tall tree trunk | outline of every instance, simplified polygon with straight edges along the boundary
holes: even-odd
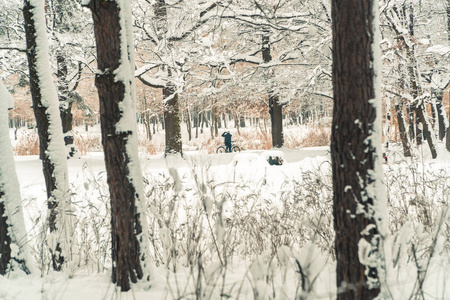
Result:
[[[437,116],[438,126],[438,132],[439,140],[442,142],[445,136],[445,111],[443,108],[442,102],[443,98],[443,95],[444,94],[440,93],[436,95],[437,100],[436,103]]]
[[[233,116],[235,127],[236,128],[239,135],[240,135],[239,116],[235,114],[233,114]]]
[[[411,108],[412,120],[414,120],[415,132],[415,138],[417,145],[421,145],[423,141],[423,135],[422,130],[419,125],[420,119],[417,114],[417,107],[416,101],[418,101],[419,91],[415,67],[415,43],[407,47],[407,54],[409,59],[409,63],[407,65],[408,73],[410,82],[411,94],[413,99],[413,103],[414,109]],[[409,34],[413,39],[414,35],[414,11],[412,2],[410,0],[409,7]]]
[[[376,70],[379,64],[379,44],[376,38],[374,19],[378,18],[378,1],[373,0],[361,1],[353,1],[350,6],[347,0],[332,0],[333,58],[333,81],[334,101],[331,149],[334,199],[333,207],[335,235],[335,248],[337,263],[336,269],[338,292],[337,299],[375,299],[380,293],[379,269],[376,268],[381,258],[378,247],[382,241],[379,221],[381,217],[376,209],[383,205],[382,185],[379,179],[382,171],[381,160],[381,101],[378,77],[381,70]]]
[[[69,98],[68,79],[67,80],[68,71],[66,58],[60,49],[57,53],[57,67],[58,89],[60,116],[62,123],[62,128],[64,136],[65,145],[68,152],[69,157],[72,157],[75,153],[74,139],[72,131],[73,121],[72,107],[72,103]]]
[[[97,45],[98,71],[95,81],[99,96],[101,127],[106,169],[111,201],[112,268],[112,281],[118,285],[123,292],[129,290],[131,283],[135,283],[140,279],[149,280],[149,249],[147,229],[145,202],[143,195],[143,183],[137,150],[137,135],[135,114],[134,71],[134,55],[131,19],[131,8],[129,2],[123,1],[113,1],[91,0],[89,6],[93,15],[95,39]]]
[[[178,95],[173,86],[168,86],[163,89],[164,107],[165,138],[165,155],[178,153],[182,154],[181,126],[180,121],[179,108],[178,99]]]
[[[53,80],[51,70],[48,45],[46,42],[48,38],[45,28],[44,3],[39,1],[24,0],[24,14],[30,81],[30,88],[40,143],[40,156],[42,161],[48,199],[49,217],[49,228],[51,233],[58,230],[56,248],[50,248],[52,255],[52,262],[54,270],[60,270],[64,261],[64,255],[72,230],[70,220],[70,199],[66,154],[59,111],[58,95]]]
[[[389,147],[389,136],[391,124],[391,103],[390,99],[386,99],[386,121],[384,135],[385,141],[384,143],[385,147],[384,151],[387,151]]]
[[[186,111],[186,123],[188,134],[188,138],[190,142],[192,139],[192,129],[191,120],[191,116],[189,108],[187,108]]]
[[[284,143],[284,138],[282,120],[282,105],[280,105],[278,99],[278,95],[271,95],[269,98],[269,104],[270,108],[269,110],[271,119],[272,127],[272,146],[275,148],[279,148],[283,147]]]
[[[271,118],[272,134],[272,146],[275,148],[280,148],[284,146],[284,137],[282,121],[282,106],[279,102],[279,95],[275,94],[272,87],[269,87],[268,95],[269,105],[269,113]],[[268,63],[272,60],[270,42],[269,32],[267,30],[262,36],[262,55],[264,63]]]
[[[425,109],[423,103],[421,103],[416,106],[416,115],[422,124],[423,128],[432,156],[433,159],[437,158],[437,154],[435,146],[434,138],[434,134],[432,133],[430,124],[428,122],[427,117],[424,113]]]
[[[203,134],[203,130],[206,122],[206,118],[205,111],[202,111],[200,114],[201,125],[200,129],[200,133]]]
[[[446,8],[447,12],[447,31],[448,39],[450,42],[450,0],[447,0],[447,10]]]
[[[223,122],[223,126],[226,130],[227,126],[227,120],[226,120],[228,116],[228,114],[223,113],[222,116]]]
[[[16,173],[13,152],[9,133],[8,118],[8,102],[12,102],[12,98],[0,79],[0,177],[0,275],[4,275],[13,270],[19,268],[29,274],[32,270],[32,262],[30,259],[27,234],[24,221],[19,184]]]
[[[446,130],[446,148],[449,152],[450,150],[450,128],[449,126]]]
[[[172,72],[169,66],[164,66],[168,80],[167,86],[163,88],[164,117],[165,131],[165,155],[178,153],[182,154],[181,125],[179,111],[178,95],[175,86],[171,81],[172,76]],[[160,43],[166,43],[165,47],[170,48],[173,46],[166,39],[166,35],[168,31],[167,16],[167,9],[165,0],[157,0],[154,6],[154,10],[156,18],[157,35]],[[163,51],[169,52],[169,49],[164,49]]]
[[[398,100],[395,106],[397,119],[399,128],[400,136],[403,148],[404,156],[407,157],[411,157],[411,153],[409,140],[408,139],[408,135],[406,131],[406,127],[403,112],[402,104],[401,99],[398,99]]]

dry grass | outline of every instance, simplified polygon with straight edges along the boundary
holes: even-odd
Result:
[[[81,155],[85,156],[88,152],[95,151],[100,151],[102,150],[101,137],[98,135],[91,135],[87,136],[78,134],[74,134],[74,142],[77,148]]]
[[[158,152],[162,152],[166,149],[164,149],[165,146],[160,143],[157,143],[152,140],[148,140],[146,137],[142,138],[142,137],[138,139],[138,144],[141,152],[142,149],[144,153],[150,155],[154,155],[158,153]]]
[[[313,128],[311,128],[307,133],[300,141],[300,147],[311,147],[326,146],[330,144],[330,140],[331,136],[330,128],[321,126]],[[287,147],[291,147],[290,145],[286,145]]]
[[[30,133],[19,136],[14,148],[14,154],[18,156],[33,155],[39,155],[39,139],[37,133],[32,132]]]
[[[285,143],[285,147],[293,149],[307,147],[325,146],[330,144],[330,128],[323,126],[317,126],[296,130],[285,130],[284,135]],[[242,150],[267,150],[272,148],[272,139],[270,131],[265,131],[258,128],[241,128],[239,135],[236,131],[233,135],[233,139]],[[102,151],[101,138],[98,133],[81,134],[76,132],[74,134],[74,141],[77,148],[81,155],[85,155],[89,152],[96,151]],[[15,155],[39,155],[39,141],[36,133],[29,133],[19,137],[14,149]],[[202,152],[211,154],[216,153],[216,149],[223,144],[223,139],[220,135],[214,139],[202,137],[185,143],[189,147],[197,149]],[[163,152],[165,147],[164,143],[164,139],[152,139],[150,142],[145,135],[140,135],[138,141],[140,150],[146,154],[153,155]],[[207,130],[206,134],[210,134]]]

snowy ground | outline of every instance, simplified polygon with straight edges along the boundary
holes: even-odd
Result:
[[[318,241],[300,240],[309,236],[300,232],[301,238],[285,237],[294,247],[279,246],[276,254],[270,254],[270,242],[263,237],[259,256],[246,249],[255,247],[244,243],[246,239],[252,240],[253,231],[247,236],[235,238],[241,245],[234,245],[225,268],[221,267],[221,260],[216,257],[208,242],[199,241],[195,247],[203,249],[202,266],[185,263],[189,258],[189,251],[170,263],[166,251],[169,247],[163,238],[159,241],[162,251],[153,253],[155,264],[151,282],[135,285],[129,293],[118,293],[110,281],[110,265],[107,226],[106,210],[107,196],[106,177],[102,152],[94,152],[79,159],[69,159],[70,181],[79,215],[83,217],[80,227],[98,224],[98,240],[102,240],[105,248],[101,250],[101,242],[94,243],[95,238],[83,237],[83,233],[89,234],[92,230],[80,231],[78,239],[85,241],[79,249],[82,258],[60,273],[51,271],[46,265],[45,254],[40,253],[39,242],[42,238],[42,225],[45,218],[45,190],[40,161],[37,156],[16,157],[16,166],[24,202],[24,212],[34,254],[41,273],[27,276],[16,272],[0,279],[0,299],[68,299],[196,299],[195,289],[200,289],[202,299],[291,299],[302,296],[306,299],[335,299],[334,262],[328,250],[332,242],[330,236],[319,237]],[[314,212],[304,204],[305,213],[312,217],[304,218],[311,228],[327,227],[320,234],[332,234],[329,202],[330,192],[322,181],[329,173],[329,155],[326,147],[296,150],[284,149],[280,151],[247,151],[236,154],[200,154],[194,151],[186,151],[183,159],[178,157],[166,159],[160,155],[140,157],[149,196],[171,194],[178,202],[178,210],[187,212],[168,216],[173,228],[181,229],[196,216],[203,218],[208,209],[208,200],[204,200],[205,210],[196,210],[194,201],[197,187],[207,190],[203,195],[210,193],[219,195],[230,194],[235,201],[223,202],[223,219],[233,220],[238,203],[245,203],[239,208],[246,211],[245,217],[257,217],[257,212],[268,213],[268,220],[280,220],[270,214],[276,215],[287,208],[285,195],[301,194],[305,202],[314,201],[309,193],[317,192],[318,197],[327,197],[312,204]],[[436,239],[433,258],[424,261],[428,263],[424,291],[425,299],[450,299],[450,289],[448,223],[448,215],[444,216],[445,230],[437,231],[435,227],[427,232],[411,214],[411,218],[391,237],[386,240],[388,259],[398,263],[387,263],[386,282],[392,299],[406,299],[411,296],[416,282],[418,266],[413,262],[409,249],[403,250],[400,245],[410,245],[412,240],[429,248],[436,233]],[[443,188],[447,186],[450,172],[450,156],[440,147],[440,160],[430,161],[426,152],[417,167],[418,173],[433,172],[443,175]],[[384,166],[393,175],[410,176],[402,169],[415,164],[402,161],[398,153],[392,150],[389,163]],[[266,162],[269,155],[283,156],[283,166],[271,166]],[[449,201],[448,190],[429,194],[424,190],[424,198],[439,195],[438,201]],[[306,278],[306,289],[301,291],[302,283],[296,265],[297,261],[303,266]],[[251,232],[254,224],[272,225],[255,220],[243,225]],[[314,213],[318,214],[322,206],[327,219],[315,218]],[[444,212],[445,205],[434,211],[434,216]],[[310,186],[309,190],[298,190],[300,186]],[[202,238],[206,241],[209,235],[205,233]],[[391,188],[396,189],[394,179]],[[160,189],[161,193],[155,193],[155,189]],[[392,259],[396,254],[398,259]]]

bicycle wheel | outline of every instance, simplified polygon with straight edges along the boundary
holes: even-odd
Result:
[[[226,153],[226,148],[223,146],[219,146],[216,151],[216,153],[219,153],[217,154],[222,153]]]
[[[231,152],[240,152],[240,147],[235,145],[236,146],[233,146],[231,150],[233,151]]]

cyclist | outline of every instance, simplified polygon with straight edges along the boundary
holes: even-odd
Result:
[[[232,136],[229,131],[228,132],[224,132],[222,135],[223,138],[224,136],[224,143],[226,147],[226,152],[230,153],[231,151],[231,144],[232,146],[231,139]]]

